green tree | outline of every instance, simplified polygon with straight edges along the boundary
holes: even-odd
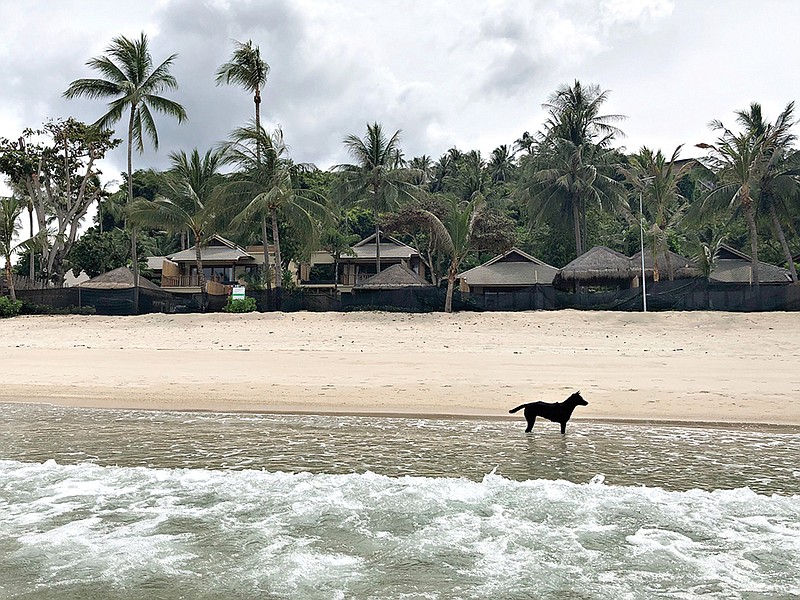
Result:
[[[271,135],[263,128],[256,124],[234,130],[224,148],[224,162],[234,165],[239,169],[231,180],[221,186],[219,197],[232,200],[226,211],[233,215],[231,226],[242,228],[256,219],[260,219],[262,228],[262,239],[265,261],[269,260],[267,218],[271,223],[272,242],[275,250],[275,266],[274,281],[279,297],[283,278],[283,270],[279,221],[283,220],[290,225],[302,240],[305,248],[311,248],[318,238],[319,227],[328,217],[324,198],[313,190],[300,187],[298,180],[299,173],[304,170],[314,169],[313,165],[294,164],[289,157],[282,131],[278,130]]]
[[[525,171],[523,181],[518,190],[529,202],[529,208],[534,219],[541,218],[541,211],[571,216],[577,257],[585,252],[587,241],[587,203],[598,201],[616,203],[622,190],[614,181],[614,154],[609,151],[610,141],[623,134],[613,123],[623,120],[623,115],[600,115],[601,107],[608,97],[608,91],[603,91],[595,84],[585,86],[576,80],[571,86],[561,85],[542,107],[549,112],[541,142],[537,144],[538,154],[525,157],[524,163]],[[553,203],[561,204],[557,210],[553,211]]]
[[[207,283],[204,275],[201,252],[216,229],[218,222],[217,206],[212,201],[215,187],[220,181],[219,168],[222,158],[221,152],[209,150],[201,157],[195,148],[189,156],[183,151],[170,154],[172,168],[164,177],[167,192],[154,200],[138,199],[130,206],[129,215],[134,224],[156,226],[166,229],[170,233],[178,233],[188,229],[194,238],[196,266],[198,274],[198,284],[201,290],[202,300],[201,310],[206,310],[208,300]]]
[[[128,232],[121,229],[114,229],[100,233],[99,228],[90,228],[76,242],[67,260],[67,268],[71,269],[76,276],[83,270],[90,277],[95,277],[101,274],[126,265],[129,259],[130,241]]]
[[[381,125],[376,122],[367,126],[367,133],[363,139],[351,134],[346,137],[343,142],[350,156],[355,160],[355,164],[342,164],[333,168],[340,174],[337,192],[346,204],[362,203],[372,210],[375,221],[376,259],[376,272],[380,273],[380,214],[394,209],[403,201],[420,195],[420,188],[413,183],[416,171],[401,167],[399,160],[401,153],[399,147],[400,134],[399,130],[388,138]]]
[[[156,150],[159,142],[153,111],[162,113],[176,118],[180,124],[187,118],[184,106],[161,95],[164,91],[177,89],[177,81],[169,71],[178,54],[172,54],[155,68],[146,35],[142,32],[138,39],[130,39],[123,36],[113,38],[104,55],[92,58],[85,64],[98,72],[103,78],[84,78],[73,81],[63,95],[67,98],[85,97],[94,98],[114,98],[108,105],[108,110],[95,124],[105,129],[122,119],[127,110],[129,114],[127,130],[127,161],[128,205],[132,204],[134,199],[132,181],[132,154],[134,146],[141,154],[144,150],[144,138],[148,137]],[[135,226],[131,232],[131,251],[134,279],[134,310],[138,310],[138,284],[137,237]]]
[[[20,244],[15,244],[14,241],[21,229],[21,215],[22,211],[25,207],[25,203],[13,196],[11,197],[0,197],[0,252],[5,259],[5,277],[9,292],[10,297],[12,302],[16,302],[16,295],[13,278],[11,262],[12,255]]]
[[[653,261],[654,281],[660,280],[658,257],[663,255],[670,282],[675,278],[668,245],[668,236],[675,231],[687,207],[687,201],[681,194],[679,184],[690,167],[690,163],[677,164],[681,147],[679,145],[668,160],[659,149],[655,152],[643,146],[638,153],[630,157],[629,165],[620,169],[630,189],[630,203],[637,203],[641,199],[644,214],[639,216],[649,223],[648,232]]]
[[[218,86],[223,83],[239,85],[247,91],[253,93],[253,99],[255,107],[255,125],[261,127],[260,111],[261,97],[261,88],[265,85],[270,68],[268,64],[261,58],[259,47],[253,44],[252,40],[248,40],[245,44],[234,40],[234,50],[230,60],[219,67],[216,73],[216,82]]]

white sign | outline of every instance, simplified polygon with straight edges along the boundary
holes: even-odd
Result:
[[[233,286],[231,296],[233,300],[243,300],[245,297],[245,286]]]

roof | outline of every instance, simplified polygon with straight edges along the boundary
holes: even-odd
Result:
[[[721,244],[713,270],[710,275],[710,280],[725,283],[752,283],[751,260],[750,256],[726,244]],[[791,275],[790,270],[758,260],[759,283],[782,283],[791,282]]]
[[[170,259],[165,256],[151,256],[146,258],[147,266],[149,270],[157,271],[161,271],[163,268],[163,262],[166,261],[171,262]]]
[[[674,274],[675,278],[690,278],[700,276],[703,274],[695,263],[689,259],[671,251],[667,251]],[[668,273],[668,269],[665,254],[658,254],[656,263],[662,279],[664,279]],[[651,251],[646,251],[644,257],[646,276],[653,277],[653,256]],[[641,269],[641,252],[638,252],[631,257],[632,269],[638,273]]]
[[[567,281],[618,280],[629,280],[636,276],[631,260],[622,254],[604,246],[596,246],[575,259],[558,271],[557,278]]]
[[[117,289],[130,289],[134,287],[133,282],[134,281],[133,274],[128,267],[120,267],[79,284],[78,287],[92,289],[104,289],[108,290]],[[139,276],[139,287],[141,288],[161,290],[159,287],[144,277]]]
[[[554,267],[516,248],[513,248],[507,252],[493,258],[481,265],[465,271],[458,275],[467,285],[474,287],[503,286],[528,286],[538,284],[550,284],[558,270]]]
[[[410,288],[433,288],[434,286],[425,280],[412,270],[402,264],[396,264],[383,270],[379,273],[353,286],[355,290],[380,290]]]
[[[205,262],[246,262],[255,261],[254,257],[242,248],[234,243],[218,235],[214,235],[210,239],[207,245],[201,246],[201,260]],[[196,262],[196,254],[195,245],[190,248],[179,252],[166,257],[170,260],[177,263],[186,262]]]
[[[394,238],[381,233],[380,242],[380,252],[381,258],[394,258],[407,259],[413,256],[419,256],[418,251]],[[374,234],[360,241],[352,247],[355,257],[346,257],[349,259],[375,259],[377,254],[376,250],[377,246],[375,242],[375,234]]]

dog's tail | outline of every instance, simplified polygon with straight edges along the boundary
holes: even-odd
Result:
[[[514,413],[524,408],[527,404],[522,404],[510,410],[509,409],[509,413]]]

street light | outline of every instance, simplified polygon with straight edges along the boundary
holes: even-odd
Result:
[[[647,312],[646,289],[645,259],[644,250],[644,225],[643,204],[642,200],[643,194],[643,189],[640,189],[639,199],[640,217],[640,243],[641,265],[641,275],[643,295],[642,298],[643,312]],[[655,176],[650,176],[642,178],[642,183],[647,183],[652,182],[655,178]]]

